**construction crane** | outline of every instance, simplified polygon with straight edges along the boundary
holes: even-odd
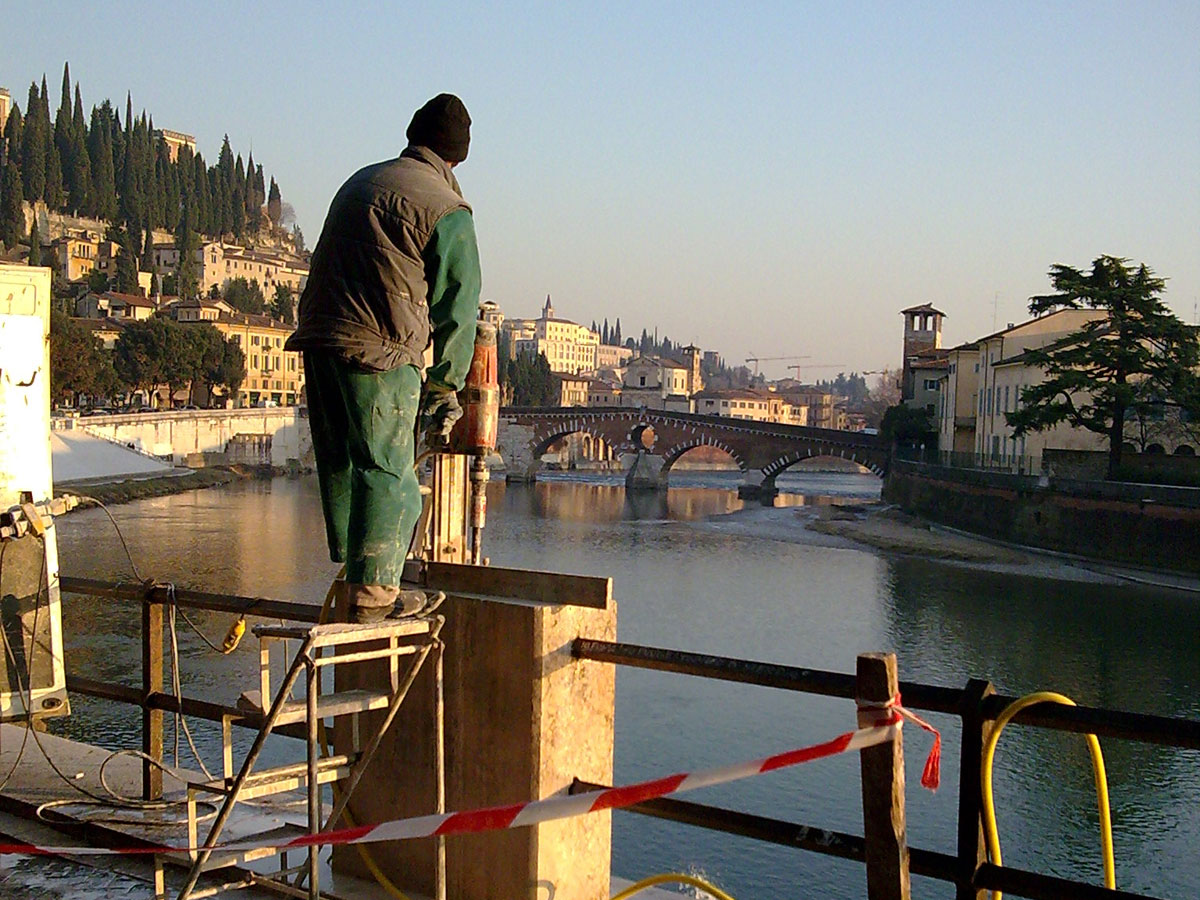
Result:
[[[845,368],[845,364],[808,364],[806,365],[794,364],[786,367],[787,370],[796,370],[798,379],[800,369],[813,368],[832,368],[836,367],[841,368]]]
[[[805,359],[812,358],[808,355],[793,355],[789,356],[785,356],[765,357],[761,358],[754,356],[745,359],[745,363],[754,363],[754,374],[756,378],[759,373],[759,363],[763,361],[775,361],[788,360]]]

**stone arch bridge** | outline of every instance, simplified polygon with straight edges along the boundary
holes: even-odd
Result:
[[[500,435],[498,451],[506,464],[510,480],[534,480],[544,452],[563,437],[577,433],[603,441],[618,454],[635,456],[625,481],[630,488],[665,488],[671,467],[689,450],[702,446],[718,447],[732,458],[744,474],[742,496],[774,496],[776,477],[795,463],[814,457],[827,456],[851,460],[882,476],[888,467],[889,448],[878,435],[839,430],[794,426],[696,414],[622,407],[597,408],[585,407],[540,408],[508,407],[500,410]]]

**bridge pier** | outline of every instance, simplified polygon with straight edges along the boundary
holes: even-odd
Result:
[[[643,451],[639,451],[627,473],[625,481],[627,491],[663,491],[667,489],[666,480],[663,471],[663,457]]]
[[[534,458],[532,444],[535,437],[535,428],[502,419],[498,434],[496,451],[504,462],[505,468],[505,481],[510,482],[530,483],[536,481],[536,471],[539,460]]]
[[[745,500],[759,500],[764,505],[771,506],[779,491],[776,485],[775,476],[765,476],[760,469],[749,469],[746,473],[746,478],[744,482],[738,489],[738,498]]]

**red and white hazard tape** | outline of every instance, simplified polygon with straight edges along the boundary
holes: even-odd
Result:
[[[538,801],[459,812],[428,815],[302,836],[284,843],[270,840],[239,841],[215,846],[215,851],[244,851],[271,848],[283,850],[314,845],[339,845],[474,833],[526,826],[632,805],[668,795],[730,782],[844,753],[860,750],[890,741],[899,734],[903,718],[916,718],[901,706],[898,698],[869,710],[878,714],[874,723],[828,741],[762,759],[698,772],[677,774],[650,781],[575,795],[557,796]],[[0,854],[53,855],[130,855],[188,851],[195,848],[168,846],[148,846],[118,849],[91,847],[44,846],[28,844],[0,844]]]

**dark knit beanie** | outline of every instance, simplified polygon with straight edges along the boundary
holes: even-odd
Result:
[[[469,130],[471,119],[462,101],[455,95],[444,93],[436,96],[416,111],[407,129],[406,136],[411,144],[427,146],[447,162],[457,163],[466,159],[470,140]]]

